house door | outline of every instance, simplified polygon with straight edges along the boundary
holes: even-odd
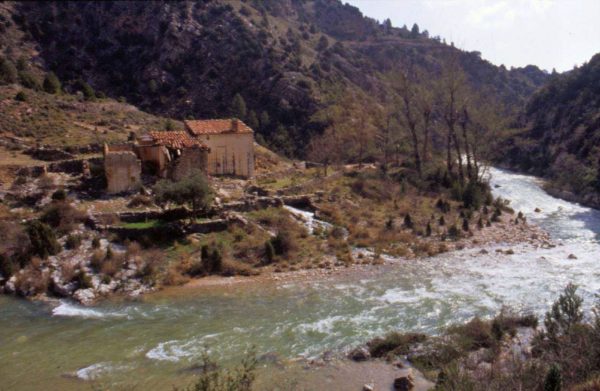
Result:
[[[224,146],[219,146],[216,148],[215,155],[215,165],[216,163],[215,173],[221,175],[227,173],[227,148]]]

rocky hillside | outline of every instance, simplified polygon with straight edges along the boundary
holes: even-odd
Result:
[[[1,23],[4,34],[0,53],[16,61],[23,47],[33,63],[45,70],[56,72],[67,91],[75,91],[83,82],[113,98],[121,97],[147,111],[178,118],[235,115],[243,118],[273,145],[286,148],[289,154],[301,154],[310,136],[325,126],[312,116],[327,103],[325,98],[331,90],[342,88],[365,92],[377,99],[385,83],[384,73],[414,64],[435,77],[449,56],[457,57],[474,87],[497,98],[509,110],[520,105],[546,78],[546,74],[535,67],[508,70],[480,59],[480,53],[460,51],[437,37],[431,38],[425,30],[392,27],[389,21],[381,23],[363,16],[358,9],[335,0],[216,0],[195,2],[41,2],[3,3],[0,7]]]
[[[560,194],[571,198],[576,194],[575,199],[595,206],[600,206],[600,54],[596,54],[588,63],[563,75],[554,75],[545,87],[535,94],[528,103],[523,118],[525,131],[510,139],[503,160],[510,165],[551,179],[551,186],[556,191],[566,191],[574,194],[570,196],[566,193]]]

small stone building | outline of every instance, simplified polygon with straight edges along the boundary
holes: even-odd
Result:
[[[151,172],[163,178],[167,177],[176,180],[181,179],[195,170],[200,170],[206,173],[207,171],[209,148],[207,146],[184,131],[151,131],[140,137],[137,148],[138,154],[144,165]]]
[[[107,181],[107,191],[112,194],[136,190],[141,186],[141,172],[165,178],[179,180],[196,170],[207,172],[209,150],[207,146],[184,131],[176,132],[160,132],[150,131],[131,144],[104,146],[104,157],[105,173]]]
[[[109,146],[105,144],[103,149],[104,157],[104,166],[107,183],[107,191],[110,193],[118,193],[135,190],[141,186],[141,162],[138,158],[133,145],[125,144]]]
[[[208,174],[213,175],[233,175],[248,178],[254,176],[254,139],[253,130],[240,120],[235,119],[193,120],[184,121],[186,131],[196,139],[200,141],[209,148],[208,159]]]

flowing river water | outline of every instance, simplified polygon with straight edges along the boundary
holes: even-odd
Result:
[[[15,390],[91,389],[89,380],[116,387],[135,386],[139,389],[170,389],[173,384],[187,384],[190,374],[186,369],[198,362],[198,357],[206,347],[214,355],[226,361],[237,357],[248,347],[255,345],[259,353],[274,353],[282,360],[316,356],[326,350],[341,351],[391,330],[414,331],[433,333],[450,324],[464,321],[476,315],[489,317],[505,305],[542,314],[570,280],[577,283],[589,307],[600,290],[600,212],[551,197],[542,190],[537,178],[491,169],[494,194],[511,200],[511,206],[548,231],[559,246],[549,249],[513,245],[514,255],[498,254],[493,246],[486,255],[477,249],[465,250],[416,261],[403,261],[329,279],[288,282],[269,281],[201,289],[186,289],[183,294],[153,294],[136,301],[112,301],[87,309],[64,301],[58,306],[0,296],[0,389]]]

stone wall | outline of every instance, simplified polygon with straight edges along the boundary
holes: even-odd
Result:
[[[181,155],[173,160],[169,167],[169,171],[168,176],[174,180],[179,180],[187,176],[195,170],[199,170],[206,173],[208,158],[208,152],[201,148],[188,148],[182,150]]]
[[[139,188],[141,184],[140,178],[141,176],[141,162],[137,157],[135,153],[131,151],[124,151],[122,152],[107,152],[104,157],[104,164],[107,183],[107,191],[110,193],[118,193],[135,190]]]

